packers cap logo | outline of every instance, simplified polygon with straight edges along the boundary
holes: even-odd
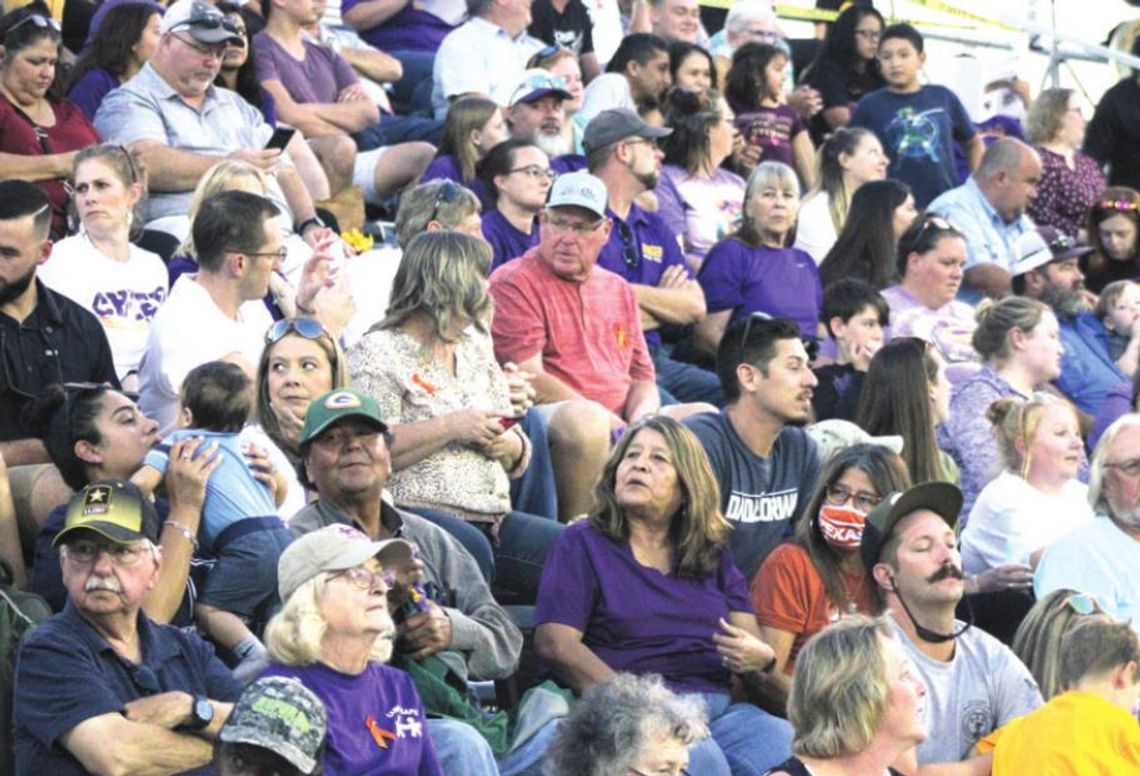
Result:
[[[110,511],[111,492],[111,488],[105,485],[89,486],[84,496],[82,511],[83,516],[106,514]]]
[[[354,409],[362,407],[362,403],[357,395],[349,391],[340,391],[332,394],[325,400],[324,405],[325,409],[333,410]]]

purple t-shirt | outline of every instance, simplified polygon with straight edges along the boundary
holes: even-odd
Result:
[[[794,320],[805,335],[816,335],[822,303],[822,293],[817,266],[809,254],[796,248],[777,249],[764,246],[751,247],[734,237],[718,242],[708,253],[697,278],[705,293],[707,308],[710,314],[730,309],[734,310],[729,323],[757,311]]]
[[[664,272],[670,266],[679,265],[685,268],[687,275],[691,276],[677,240],[677,235],[669,230],[660,217],[632,204],[627,219],[623,220],[612,209],[607,209],[607,216],[613,220],[613,226],[609,239],[602,249],[598,261],[599,265],[621,276],[631,283],[656,287],[659,283]],[[660,346],[662,342],[660,333],[655,330],[645,331],[646,342],[651,348]]]
[[[721,549],[719,567],[701,580],[684,579],[643,566],[635,558],[628,543],[605,538],[585,521],[566,527],[550,551],[543,571],[535,613],[535,624],[555,623],[569,626],[584,633],[583,643],[613,670],[639,674],[658,673],[672,689],[679,692],[726,692],[730,678],[711,637],[720,631],[718,621],[733,612],[752,612],[746,582],[726,547]]]
[[[304,40],[305,58],[299,62],[264,31],[254,36],[253,43],[256,52],[258,77],[260,81],[279,80],[296,103],[334,103],[343,89],[358,82],[357,76],[347,61],[331,49],[316,44],[308,40]]]
[[[530,234],[519,231],[498,209],[490,209],[482,217],[482,231],[485,239],[492,246],[493,258],[488,274],[506,262],[523,255],[530,248],[539,243],[539,227],[537,221],[533,222]]]
[[[735,123],[746,143],[761,148],[762,154],[759,161],[777,161],[793,167],[794,161],[792,141],[801,132],[807,131],[807,127],[800,116],[792,109],[786,105],[779,105],[775,107],[761,107],[755,111],[737,113]]]
[[[86,115],[88,119],[93,121],[96,113],[105,95],[120,86],[119,80],[108,71],[102,68],[94,68],[84,73],[72,87],[67,96],[69,100],[78,106]]]
[[[492,208],[486,196],[486,188],[482,180],[478,178],[468,181],[462,180],[462,172],[455,156],[447,154],[436,155],[421,177],[419,183],[426,183],[436,180],[452,180],[470,189],[479,199],[485,212]]]
[[[375,774],[390,776],[443,776],[427,726],[422,702],[410,677],[399,670],[373,662],[359,675],[345,674],[319,663],[301,667],[271,665],[261,676],[279,676],[295,678],[320,698],[328,713],[327,750],[323,759],[325,776],[364,776]]]
[[[408,4],[380,25],[366,30],[358,30],[358,34],[367,42],[386,53],[392,53],[404,51],[417,51],[435,54],[444,38],[455,28],[433,14],[415,8],[413,4]],[[341,9],[342,18],[351,9],[357,5],[368,0],[342,0]]]

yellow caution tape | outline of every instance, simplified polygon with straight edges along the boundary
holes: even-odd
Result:
[[[972,21],[982,25],[994,27],[1005,30],[1021,32],[1020,28],[1007,23],[977,14],[939,0],[910,0],[916,4],[962,19]]]

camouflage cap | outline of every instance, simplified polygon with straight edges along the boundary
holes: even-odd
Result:
[[[297,680],[289,677],[270,676],[259,679],[246,688],[217,736],[222,742],[253,745],[275,752],[306,775],[316,772],[327,731],[327,713],[320,699]]]

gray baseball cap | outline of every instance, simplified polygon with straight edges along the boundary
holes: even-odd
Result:
[[[347,524],[333,524],[308,533],[294,540],[280,556],[278,568],[279,595],[282,601],[286,601],[301,585],[323,572],[342,571],[356,567],[373,557],[378,557],[383,565],[403,565],[411,562],[415,556],[414,546],[402,539],[373,540],[357,529]]]
[[[650,139],[658,139],[672,134],[673,129],[652,126],[640,118],[635,111],[626,108],[616,108],[603,111],[593,118],[586,127],[583,137],[584,150],[588,153],[626,138],[635,136]]]
[[[225,743],[253,745],[277,753],[304,774],[313,774],[317,769],[328,726],[326,710],[319,698],[295,678],[272,676],[259,679],[247,687],[233,708],[226,722],[218,733],[218,739]]]
[[[547,208],[574,206],[584,208],[601,217],[605,217],[608,201],[607,191],[603,182],[595,176],[585,171],[577,171],[560,175],[553,182],[548,197]]]
[[[212,44],[229,42],[238,43],[245,42],[236,27],[215,7],[199,0],[177,0],[165,13],[159,30],[164,34],[184,30],[200,42]]]
[[[882,549],[898,523],[909,514],[921,509],[931,510],[941,517],[952,530],[956,527],[963,502],[963,495],[959,488],[951,483],[936,481],[931,481],[916,485],[905,491],[888,494],[866,517],[860,549],[861,557],[868,572],[878,563]]]

